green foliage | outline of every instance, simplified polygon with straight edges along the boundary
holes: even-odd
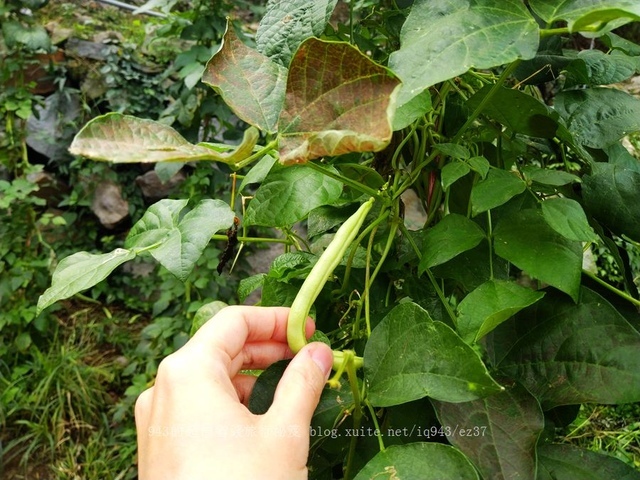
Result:
[[[116,163],[209,160],[245,176],[239,190],[252,195],[239,201],[233,174],[231,203],[189,195],[193,209],[184,214],[188,200],[164,200],[151,206],[129,233],[123,249],[101,255],[77,253],[60,262],[50,289],[40,299],[41,310],[103,279],[116,264],[146,251],[178,278],[188,279],[183,295],[190,298],[192,268],[210,268],[208,241],[237,235],[242,243],[276,241],[297,249],[276,259],[269,271],[241,283],[241,297],[262,286],[262,305],[291,305],[317,258],[350,212],[369,199],[376,201],[344,257],[330,259],[337,266],[315,300],[316,324],[338,352],[335,374],[314,418],[324,435],[311,445],[310,478],[370,478],[376,476],[432,478],[638,478],[637,473],[615,458],[555,443],[549,432],[560,408],[588,403],[622,404],[640,402],[640,301],[627,251],[638,246],[638,160],[621,149],[620,139],[639,130],[638,100],[618,89],[601,87],[637,72],[640,47],[608,32],[639,17],[636,2],[575,0],[558,6],[548,0],[507,0],[384,2],[353,2],[348,20],[327,26],[336,2],[295,3],[293,11],[276,0],[268,2],[253,45],[246,45],[232,26],[214,25],[224,44],[202,69],[190,67],[207,49],[191,51],[182,68],[187,88],[197,71],[239,117],[251,125],[240,145],[191,142],[200,135],[180,135],[165,123],[109,114],[92,120],[75,139],[73,153]],[[184,342],[191,323],[159,314],[144,331],[150,359]],[[615,285],[582,267],[584,251],[605,245],[620,275]],[[267,409],[283,365],[268,368],[257,381],[250,405],[257,412]],[[601,38],[609,48],[600,53],[572,52],[569,40],[575,31]],[[417,231],[409,231],[403,198],[412,188],[425,212]],[[285,238],[250,237],[248,226],[277,227]],[[144,373],[136,374],[128,396],[140,391],[154,366],[151,359]],[[547,64],[564,78],[548,85],[537,69]],[[308,221],[309,237],[303,240],[293,229],[295,222]],[[210,38],[197,22],[181,31]],[[412,432],[394,436],[393,425],[405,425]],[[368,433],[347,438],[345,428]],[[209,308],[205,299],[191,311]]]

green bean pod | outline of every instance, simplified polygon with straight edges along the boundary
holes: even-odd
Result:
[[[337,231],[333,239],[313,267],[295,298],[290,310],[288,318],[287,335],[288,345],[295,354],[307,344],[305,332],[305,324],[311,307],[324,286],[327,280],[344,256],[347,250],[355,238],[374,202],[374,197],[360,206],[358,210],[350,217],[344,223]]]

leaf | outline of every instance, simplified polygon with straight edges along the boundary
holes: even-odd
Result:
[[[558,406],[585,403],[621,404],[640,401],[640,335],[615,308],[602,297],[583,286],[577,305],[556,292],[549,291],[543,300],[517,314],[514,318],[504,323],[488,337],[487,346],[495,360],[497,370],[502,374],[520,381],[541,403],[545,410]]]
[[[585,242],[598,242],[598,237],[593,229],[589,224],[582,206],[577,201],[567,198],[552,198],[544,201],[541,206],[543,215],[546,222],[558,233],[570,240]]]
[[[596,50],[584,50],[577,53],[577,58],[568,65],[565,70],[565,88],[568,88],[580,85],[606,85],[621,82],[629,78],[635,74],[636,70],[636,63],[634,59],[620,52],[615,51],[609,54]]]
[[[423,116],[432,109],[432,104],[429,90],[425,90],[408,101],[396,109],[393,118],[393,130],[396,131],[400,130],[412,124],[416,120]]]
[[[486,178],[473,186],[471,193],[472,212],[474,216],[485,211],[495,208],[507,202],[512,198],[521,193],[526,189],[526,183],[515,174],[501,169],[491,168],[488,173]]]
[[[469,173],[471,169],[467,163],[460,161],[455,161],[445,164],[441,171],[441,175],[442,187],[445,191],[456,181],[464,176]]]
[[[216,300],[205,304],[200,307],[196,312],[192,320],[190,334],[191,337],[208,321],[212,318],[223,309],[229,305],[224,302]]]
[[[248,277],[242,278],[239,283],[237,292],[240,303],[244,303],[248,296],[254,291],[261,287],[262,287],[266,273],[261,273]]]
[[[567,444],[548,444],[539,446],[538,451],[539,466],[537,480],[559,480],[563,479],[580,480],[601,480],[605,479],[628,480],[640,480],[640,473],[613,456],[602,454]]]
[[[34,25],[26,26],[17,21],[6,20],[6,15],[2,25],[3,39],[8,47],[15,48],[16,44],[21,44],[33,51],[41,50],[50,51],[52,46],[50,37],[46,29],[40,25]]]
[[[483,180],[487,175],[490,170],[490,163],[485,157],[481,156],[477,156],[470,158],[467,162],[472,169],[480,175]]]
[[[290,226],[306,217],[310,211],[317,207],[337,201],[342,191],[342,183],[304,165],[300,165],[287,168],[278,169],[270,173],[255,193],[254,197],[249,203],[244,220],[245,225],[256,225],[286,227]],[[336,171],[329,167],[330,171]]]
[[[180,214],[187,204],[187,200],[169,200],[165,199],[158,202],[150,207],[139,221],[131,228],[124,245],[138,252],[147,251],[168,270],[181,280],[185,281],[213,235],[220,230],[229,228],[234,222],[234,213],[226,203],[220,200],[204,199],[192,210],[180,218]]]
[[[474,222],[461,215],[455,214],[449,214],[433,227],[427,230],[422,249],[423,254],[419,266],[419,271],[422,272],[429,268],[444,263],[458,255],[477,246],[486,236],[485,232]]]
[[[567,21],[570,32],[584,31],[605,33],[609,30],[640,17],[640,7],[635,0],[530,0],[529,4],[532,10],[548,24],[561,20]],[[612,21],[611,27],[607,24]],[[616,21],[622,19],[622,22]]]
[[[319,36],[323,33],[338,0],[315,0],[311,2],[304,0],[269,0],[266,7],[266,11],[261,21],[256,34],[256,42],[258,51],[284,66],[288,67],[291,59],[301,43],[306,39],[313,36]]]
[[[106,278],[118,266],[136,257],[136,253],[131,250],[119,248],[109,253],[103,254],[91,254],[87,252],[78,252],[61,260],[52,276],[52,284],[39,298],[37,306],[37,314],[49,306],[58,301],[72,296],[97,284]]]
[[[545,185],[558,186],[568,185],[567,184],[580,182],[580,178],[577,176],[570,173],[559,170],[553,170],[546,168],[542,168],[531,165],[527,165],[522,168],[522,172],[527,180],[533,182]]]
[[[450,402],[465,402],[498,392],[501,388],[489,375],[478,355],[467,345],[444,323],[432,320],[428,313],[415,303],[407,302],[395,307],[372,332],[365,348],[364,357],[365,377],[369,385],[369,399],[372,404],[379,407],[397,405],[428,396],[435,399]]]
[[[460,336],[469,343],[474,343],[519,311],[533,304],[542,298],[545,294],[521,286],[512,281],[490,280],[468,294],[461,302],[458,307],[458,319],[457,328]]]
[[[483,478],[499,480],[506,479],[536,480],[536,443],[544,427],[544,415],[536,399],[522,387],[517,385],[495,395],[474,401],[456,404],[433,401],[440,423],[444,426],[456,426],[444,430],[450,443],[459,448],[477,467]]]
[[[387,480],[410,480],[419,478],[421,480],[440,480],[445,479],[468,480],[478,480],[478,476],[473,467],[462,453],[450,446],[436,443],[425,443],[421,442],[402,445],[392,445],[375,455],[356,476],[353,480],[368,480],[372,479]]]
[[[389,67],[404,81],[398,99],[399,109],[430,86],[464,73],[471,68],[487,69],[512,62],[518,59],[527,59],[535,56],[538,45],[538,28],[534,19],[520,0],[464,0],[455,2],[443,0],[416,0],[401,31],[401,48],[390,55]]]
[[[258,131],[251,127],[245,133],[242,143],[229,153],[223,153],[198,145],[193,145],[172,128],[159,122],[116,113],[110,113],[92,119],[76,135],[69,149],[70,153],[87,157],[96,160],[110,161],[116,163],[127,163],[180,162],[204,160],[217,161],[231,164],[244,159],[250,155],[258,139]]]
[[[545,105],[533,97],[515,89],[501,87],[496,90],[494,85],[486,85],[467,101],[467,106],[474,111],[484,100],[487,95],[492,94],[491,100],[482,110],[483,114],[499,122],[514,132],[534,137],[547,138],[553,138],[558,128],[558,122],[553,118],[558,116]]]
[[[609,88],[593,88],[589,89],[564,91],[558,94],[555,98],[554,107],[565,120],[568,129],[573,135],[577,142],[585,146],[595,148],[604,148],[615,143],[624,136],[640,130],[640,100],[623,91]]]
[[[220,94],[225,102],[240,119],[265,131],[272,133],[277,130],[278,117],[284,103],[287,69],[267,57],[244,45],[237,36],[231,23],[228,22],[221,49],[208,61],[202,80]]]
[[[279,120],[280,144],[280,161],[285,164],[300,163],[324,156],[335,156],[351,152],[369,152],[383,150],[390,141],[392,133],[391,122],[394,109],[393,93],[399,82],[389,70],[375,63],[348,43],[322,41],[311,37],[301,45],[292,61],[286,88],[285,104]]]
[[[276,162],[276,158],[270,155],[265,155],[262,159],[252,166],[245,176],[238,190],[242,192],[248,186],[255,183],[261,183],[266,177]]]
[[[441,143],[439,144],[435,144],[433,148],[445,155],[456,159],[465,160],[469,159],[471,155],[468,149],[462,145],[449,143]]]
[[[640,241],[640,213],[639,209],[640,201],[640,173],[622,168],[616,165],[598,163],[593,166],[592,174],[583,177],[582,193],[584,200],[585,210],[597,220],[618,235],[625,234],[631,238]]]

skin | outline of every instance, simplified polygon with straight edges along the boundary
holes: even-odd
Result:
[[[227,307],[209,320],[184,347],[163,360],[159,367],[155,385],[141,394],[136,403],[135,413],[138,436],[139,479],[187,479],[191,480],[215,478],[306,479],[310,421],[332,366],[332,354],[330,348],[320,343],[307,344],[292,360],[278,385],[272,406],[265,415],[254,415],[245,407],[256,377],[240,374],[240,369],[264,369],[273,362],[293,356],[286,339],[288,307]],[[305,327],[306,337],[311,336],[316,327],[310,318]]]

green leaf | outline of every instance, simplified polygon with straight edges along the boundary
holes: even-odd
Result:
[[[458,332],[463,339],[469,343],[474,343],[519,311],[531,305],[541,299],[545,294],[521,286],[512,281],[489,280],[467,295],[458,306],[458,321],[457,326]]]
[[[211,238],[217,231],[230,228],[234,220],[234,213],[226,203],[220,200],[204,199],[192,210],[181,218],[181,214],[188,200],[169,200],[165,199],[158,202],[150,207],[139,221],[132,227],[125,242],[125,246],[139,252],[147,249],[151,255],[168,270],[181,280],[185,281]]]
[[[624,136],[640,130],[640,100],[623,91],[609,88],[593,88],[582,90],[572,90],[559,93],[555,98],[554,107],[565,120],[568,129],[573,135],[576,141],[585,146],[595,148],[604,148],[615,143]]]
[[[190,336],[192,336],[208,321],[220,311],[228,306],[228,304],[224,302],[216,300],[203,305],[197,310],[193,318],[190,332]]]
[[[613,456],[602,454],[567,444],[548,444],[539,446],[538,451],[539,466],[537,480],[555,480],[560,479],[583,480],[602,480],[606,479],[627,480],[640,480],[640,473]]]
[[[427,480],[441,480],[445,479],[468,480],[478,480],[478,476],[475,470],[466,457],[456,449],[447,445],[435,443],[421,443],[401,445],[392,445],[375,455],[356,476],[354,480],[386,479],[391,480],[410,480],[414,479]]]
[[[440,424],[451,427],[443,429],[450,443],[459,448],[477,467],[484,479],[507,479],[536,480],[536,445],[538,438],[544,427],[544,418],[543,413],[536,399],[522,387],[517,385],[495,395],[470,402],[453,404],[433,401]]]
[[[536,209],[526,209],[501,219],[494,232],[494,245],[496,254],[512,263],[533,277],[549,284],[568,294],[577,302],[580,284],[582,261],[582,248],[580,243],[569,240],[559,234],[548,225],[543,216],[542,212]]]
[[[577,58],[567,65],[565,72],[565,88],[568,88],[580,85],[606,85],[621,82],[629,78],[635,74],[636,70],[636,61],[632,58],[618,51],[607,54],[598,50],[584,50],[577,53]]]
[[[415,303],[407,302],[396,306],[373,331],[365,347],[364,358],[365,377],[369,385],[369,401],[376,406],[388,406],[397,405],[428,396],[435,399],[450,402],[465,402],[498,392],[502,389],[489,375],[478,355],[467,345],[444,323],[433,321],[427,312]]]
[[[393,130],[396,131],[400,130],[412,124],[416,120],[423,116],[432,109],[432,105],[430,93],[427,89],[396,109],[393,119]]]
[[[61,260],[52,276],[52,285],[39,297],[37,308],[38,314],[47,307],[58,301],[72,296],[97,284],[106,278],[116,267],[136,257],[136,253],[131,250],[118,248],[107,254],[91,254],[87,252],[78,252]]]
[[[51,47],[51,41],[47,31],[42,25],[34,25],[26,26],[19,22],[4,19],[2,27],[3,38],[7,46],[13,48],[18,44],[22,45],[33,51],[40,50],[50,51]]]
[[[441,170],[441,174],[442,188],[446,191],[456,181],[464,176],[469,173],[471,169],[467,163],[460,161],[455,161],[446,164]]]
[[[520,0],[478,0],[472,1],[416,0],[401,32],[401,48],[390,55],[389,67],[404,81],[398,100],[399,107],[403,106],[430,86],[464,73],[471,68],[485,69],[509,63],[521,58],[526,59],[534,57],[538,46],[538,25]]]
[[[640,19],[640,7],[636,0],[530,0],[529,4],[532,10],[548,24],[564,19],[568,25],[570,32],[582,31],[587,32],[598,32],[605,33],[610,30],[630,21]]]
[[[467,162],[472,169],[480,175],[483,180],[487,175],[490,170],[490,163],[485,157],[481,156],[477,156],[470,158]]]
[[[224,153],[203,146],[191,144],[171,127],[159,122],[116,113],[110,113],[92,119],[76,135],[69,149],[72,154],[84,156],[92,159],[123,163],[181,162],[202,160],[217,161],[233,164],[250,156],[258,138],[257,129],[249,128],[245,133],[243,142],[232,151]]]
[[[514,318],[504,323],[488,337],[487,347],[495,358],[496,366],[500,373],[519,381],[541,402],[545,411],[556,406],[586,403],[620,404],[640,401],[640,335],[615,308],[602,297],[589,289],[582,287],[579,301],[576,305],[558,292],[549,291],[543,300],[517,314]]]
[[[469,159],[471,155],[468,149],[462,145],[449,143],[442,143],[436,144],[433,148],[437,150],[443,154],[450,157],[461,160],[465,160]]]
[[[584,242],[597,242],[598,237],[593,229],[589,224],[582,206],[577,201],[567,198],[552,198],[544,201],[541,206],[543,215],[546,222],[557,232],[569,240]]]
[[[270,155],[265,155],[262,159],[252,166],[245,176],[238,190],[242,192],[248,186],[255,183],[261,183],[266,177],[278,159]]]
[[[257,127],[266,132],[275,132],[277,128],[278,117],[283,106],[287,72],[286,68],[273,61],[267,57],[244,45],[237,36],[231,23],[228,23],[221,48],[208,62],[202,80],[220,94],[227,105],[229,105],[237,116],[246,122]]]
[[[270,173],[256,192],[253,199],[249,203],[244,220],[245,225],[256,225],[286,227],[290,226],[306,217],[310,211],[317,207],[337,201],[342,191],[342,183],[304,165],[300,165],[287,168],[278,169]],[[328,167],[334,172],[333,167]]]
[[[486,236],[485,232],[474,222],[461,215],[455,214],[449,214],[433,227],[427,230],[424,241],[422,251],[423,255],[419,267],[419,271],[422,272],[429,268],[444,263],[458,255],[477,246]]]
[[[286,67],[301,43],[306,39],[313,36],[319,36],[323,33],[338,0],[315,0],[311,2],[304,0],[269,0],[266,7],[266,11],[257,30],[256,41],[258,51]]]
[[[640,216],[637,209],[640,204],[640,173],[622,168],[616,165],[599,163],[594,165],[592,175],[587,175],[583,177],[582,193],[584,201],[585,210],[597,220],[618,235],[625,234],[631,238],[640,241]]]
[[[301,45],[292,61],[286,88],[285,104],[279,120],[280,146],[280,162],[285,163],[300,163],[324,156],[335,156],[351,152],[363,152],[380,151],[388,145],[392,134],[391,122],[394,109],[393,93],[399,83],[389,70],[377,64],[348,43],[322,41],[312,37]]]
[[[495,208],[507,202],[512,198],[521,193],[526,189],[526,182],[514,174],[501,169],[491,168],[488,173],[486,178],[473,186],[471,193],[472,212],[474,216],[485,211]]]
[[[550,138],[554,137],[558,128],[558,122],[553,118],[558,116],[548,107],[535,98],[518,90],[502,87],[496,90],[494,85],[486,85],[468,100],[467,105],[471,110],[475,110],[484,100],[489,93],[493,95],[490,102],[483,108],[482,113],[490,118],[499,122],[514,132],[533,137]]]
[[[249,277],[242,278],[239,283],[237,292],[238,296],[240,302],[243,303],[251,293],[261,287],[262,287],[266,273],[260,273]]]
[[[542,168],[530,165],[522,167],[522,171],[525,177],[529,181],[539,183],[544,185],[559,186],[567,185],[567,184],[580,182],[580,178],[578,176],[559,170],[553,170],[546,168]]]

